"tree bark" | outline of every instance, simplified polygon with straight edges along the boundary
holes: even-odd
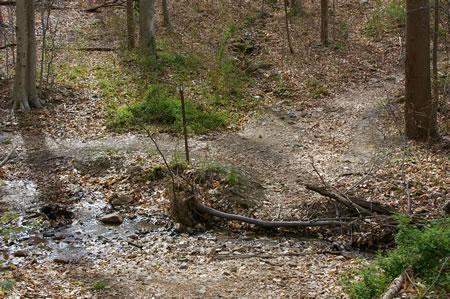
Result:
[[[126,4],[127,24],[127,43],[128,49],[133,49],[135,46],[135,38],[134,19],[133,4],[133,0],[127,0]]]
[[[431,95],[430,64],[430,9],[429,0],[407,0],[406,5],[407,18],[406,31],[406,73],[405,96],[405,129],[406,135],[409,139],[424,140],[437,137],[436,114]]]
[[[327,46],[328,46],[328,0],[321,0],[321,41],[322,45]]]
[[[163,18],[163,22],[164,26],[165,26],[169,28],[171,27],[170,21],[170,17],[168,9],[167,0],[162,0]]]
[[[36,64],[37,60],[35,31],[34,0],[18,0],[16,4],[16,22],[17,50],[16,70],[12,98],[14,110],[30,111],[31,107],[41,108],[42,106],[37,95],[36,80]]]
[[[438,57],[438,40],[439,18],[439,0],[434,0],[434,18],[433,41],[433,51],[432,55],[433,61],[433,84],[434,108],[437,109],[438,104],[439,100],[438,83],[438,63],[437,65]]]
[[[154,6],[155,0],[140,0],[139,26],[139,39],[141,52],[146,55],[156,55],[156,38],[154,20]]]

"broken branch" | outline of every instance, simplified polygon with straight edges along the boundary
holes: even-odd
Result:
[[[10,152],[8,154],[0,163],[0,167],[3,167],[10,158],[13,153],[17,147],[18,146],[14,146]]]

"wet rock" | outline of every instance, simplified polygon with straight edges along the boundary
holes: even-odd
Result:
[[[121,224],[123,221],[123,217],[118,213],[112,213],[102,216],[99,220],[102,222],[106,224]]]
[[[113,207],[130,205],[133,201],[134,200],[130,197],[124,194],[119,194],[121,195],[115,194],[114,194],[110,202]]]
[[[13,255],[15,257],[25,257],[29,255],[29,252],[25,250],[18,250],[14,252]]]
[[[74,215],[72,211],[67,210],[64,206],[60,205],[51,204],[45,206],[41,208],[40,212],[44,214],[51,220],[55,220],[59,218],[70,219],[72,219]]]

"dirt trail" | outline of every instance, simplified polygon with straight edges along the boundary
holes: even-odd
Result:
[[[64,295],[71,291],[74,295],[83,296],[135,298],[184,296],[189,297],[267,297],[294,296],[327,297],[341,293],[336,284],[336,272],[343,269],[348,262],[345,256],[325,253],[333,250],[329,243],[317,240],[302,239],[303,232],[297,236],[273,237],[243,232],[238,235],[209,232],[193,234],[173,234],[172,230],[163,228],[168,223],[164,220],[160,229],[151,229],[142,234],[132,228],[137,222],[130,217],[130,234],[123,230],[104,237],[91,232],[87,238],[68,238],[63,255],[74,257],[68,265],[60,265],[51,260],[42,261],[25,271],[26,275],[35,276],[36,271],[47,271],[51,276],[40,277],[39,285],[56,278],[65,290],[51,289],[55,294]],[[380,79],[364,88],[352,90],[324,102],[323,107],[273,106],[249,122],[242,131],[235,133],[223,133],[191,139],[192,152],[196,160],[220,161],[251,172],[261,180],[264,188],[265,199],[253,215],[265,219],[300,219],[306,215],[305,211],[316,208],[318,218],[326,202],[319,196],[305,191],[303,182],[320,182],[311,166],[311,156],[326,180],[332,184],[340,180],[343,173],[355,173],[358,178],[366,169],[375,154],[381,151],[381,137],[376,129],[382,109],[377,100],[396,85],[394,80]],[[33,142],[32,137],[26,140],[18,136],[14,140],[22,149],[19,154],[25,161],[34,155],[46,155],[49,159],[37,159],[33,161],[59,161],[57,167],[69,170],[75,166],[74,162],[93,161],[106,153],[143,154],[155,148],[147,137],[135,135],[119,136],[110,135],[99,139],[70,138],[66,139],[46,138]],[[156,138],[167,156],[173,156],[174,150],[182,151],[181,140],[159,133]],[[110,286],[107,290],[97,291],[87,288],[72,288],[70,282],[79,280],[81,285],[91,283],[94,279],[108,281]],[[142,219],[151,222],[156,214],[165,214],[164,210],[155,206]],[[71,233],[83,232],[83,224],[78,223]],[[126,159],[119,165],[127,170]],[[21,284],[19,280],[15,293],[20,292]],[[101,195],[88,200],[104,200]],[[45,291],[34,293],[44,295]]]

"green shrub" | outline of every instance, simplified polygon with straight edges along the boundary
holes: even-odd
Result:
[[[0,281],[0,288],[4,290],[5,291],[11,290],[14,284],[12,281],[7,280],[5,281]]]
[[[154,124],[166,125],[171,130],[182,131],[183,127],[181,111],[181,101],[174,96],[170,95],[168,91],[159,85],[154,85],[147,90],[143,100],[137,102],[129,105],[125,105],[117,108],[115,112],[111,116],[107,124],[109,128],[114,129],[129,128],[137,125]],[[214,112],[206,111],[201,105],[186,99],[185,104],[187,127],[189,131],[197,134],[201,134],[213,129],[215,129],[223,125],[225,121],[223,117],[219,114]]]
[[[384,257],[380,253],[376,260],[358,270],[353,269],[342,273],[341,282],[345,291],[349,294],[351,298],[375,298],[386,290],[392,280],[399,276],[407,267],[412,266],[415,274],[415,278],[428,288],[431,288],[438,293],[444,293],[450,291],[449,282],[449,274],[450,266],[448,262],[448,258],[450,254],[450,232],[448,219],[438,219],[431,222],[421,229],[409,224],[409,218],[402,216],[397,216],[399,230],[395,239],[396,247]]]
[[[109,285],[108,282],[102,281],[97,281],[99,282],[95,282],[93,285],[94,288],[97,289],[103,289],[107,287]]]

